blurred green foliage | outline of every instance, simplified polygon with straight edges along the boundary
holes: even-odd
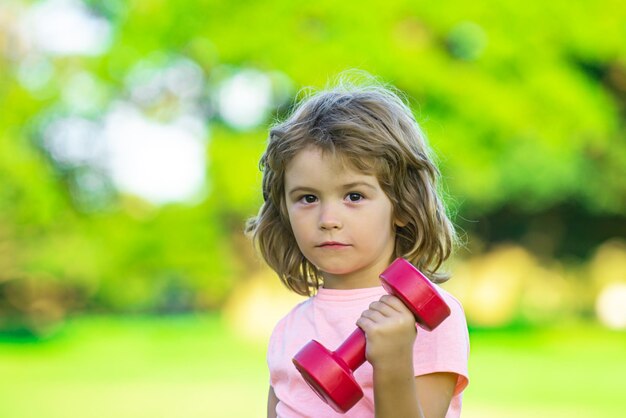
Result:
[[[85,0],[89,13],[110,22],[112,44],[100,54],[52,54],[39,51],[20,36],[19,21],[39,1],[13,0],[0,5],[0,210],[0,329],[43,329],[72,309],[154,312],[219,308],[237,280],[257,267],[241,231],[246,218],[254,214],[260,202],[258,160],[264,146],[267,124],[284,114],[300,86],[322,87],[343,69],[362,68],[405,92],[439,157],[450,199],[460,225],[466,220],[498,218],[506,230],[497,237],[518,237],[505,226],[512,220],[555,211],[558,218],[570,206],[585,220],[606,219],[620,223],[586,247],[587,253],[600,241],[623,234],[626,211],[626,7],[617,0],[568,2],[488,1],[479,3],[408,1],[315,2],[304,4],[287,1],[232,2],[211,0]],[[201,69],[203,87],[198,103],[206,130],[206,193],[194,202],[157,205],[115,189],[110,179],[87,164],[68,164],[56,158],[45,145],[44,130],[54,121],[74,115],[100,124],[116,102],[133,102],[133,85],[150,79],[141,75],[162,72],[178,61]],[[244,129],[231,126],[216,109],[221,86],[241,70],[254,70],[269,76],[274,99],[268,117],[258,125]],[[184,113],[186,105],[173,95],[141,108],[146,117],[165,123]],[[96,191],[84,187],[86,175],[96,176],[101,185]],[[471,222],[463,226],[472,234]],[[488,244],[493,235],[481,237]],[[585,243],[584,235],[573,238]]]

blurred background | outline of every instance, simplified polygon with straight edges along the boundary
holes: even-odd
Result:
[[[626,8],[620,1],[375,1],[318,2],[185,0],[1,0],[0,19],[0,417],[264,417],[268,380],[264,357],[266,340],[276,320],[301,298],[288,293],[260,261],[242,231],[246,219],[255,213],[261,201],[258,163],[270,124],[285,115],[303,87],[321,87],[345,69],[360,68],[403,90],[438,156],[450,210],[465,244],[447,265],[454,278],[443,286],[464,302],[472,340],[471,383],[465,394],[464,417],[623,417],[626,363]]]

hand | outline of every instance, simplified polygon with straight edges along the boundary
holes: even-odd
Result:
[[[364,311],[356,324],[363,330],[366,336],[366,359],[375,367],[390,368],[412,364],[413,345],[417,334],[415,319],[411,311],[397,297],[390,295],[383,295],[379,301],[371,303],[368,310]]]

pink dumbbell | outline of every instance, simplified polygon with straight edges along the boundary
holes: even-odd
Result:
[[[362,390],[354,378],[353,372],[366,361],[365,352],[366,341],[364,332],[359,327],[332,353],[317,341],[313,340],[306,344],[293,358],[293,362],[309,386],[327,403],[337,412],[344,413],[357,403],[363,396]],[[413,313],[419,326],[430,331],[439,325],[450,313],[450,309],[432,283],[408,261],[398,258],[380,275],[383,286],[387,292],[399,298]]]

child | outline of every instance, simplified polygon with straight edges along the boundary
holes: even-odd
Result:
[[[430,158],[428,145],[410,110],[395,93],[375,83],[364,85],[344,85],[313,95],[302,102],[287,120],[270,130],[268,147],[261,159],[263,203],[258,216],[248,221],[247,232],[252,235],[266,261],[290,290],[311,297],[298,305],[277,324],[270,339],[267,357],[270,373],[268,417],[459,417],[462,392],[468,383],[467,367],[469,344],[465,317],[460,303],[446,291],[439,290],[453,313],[432,332],[417,331],[413,315],[396,297],[386,294],[379,281],[379,274],[397,257],[405,257],[437,284],[447,279],[437,271],[450,254],[455,238],[454,230],[437,191],[438,171]],[[292,363],[293,356],[313,338],[333,351],[354,329],[357,324],[366,334],[366,361],[354,374],[365,396],[344,415],[337,414],[309,388]]]

